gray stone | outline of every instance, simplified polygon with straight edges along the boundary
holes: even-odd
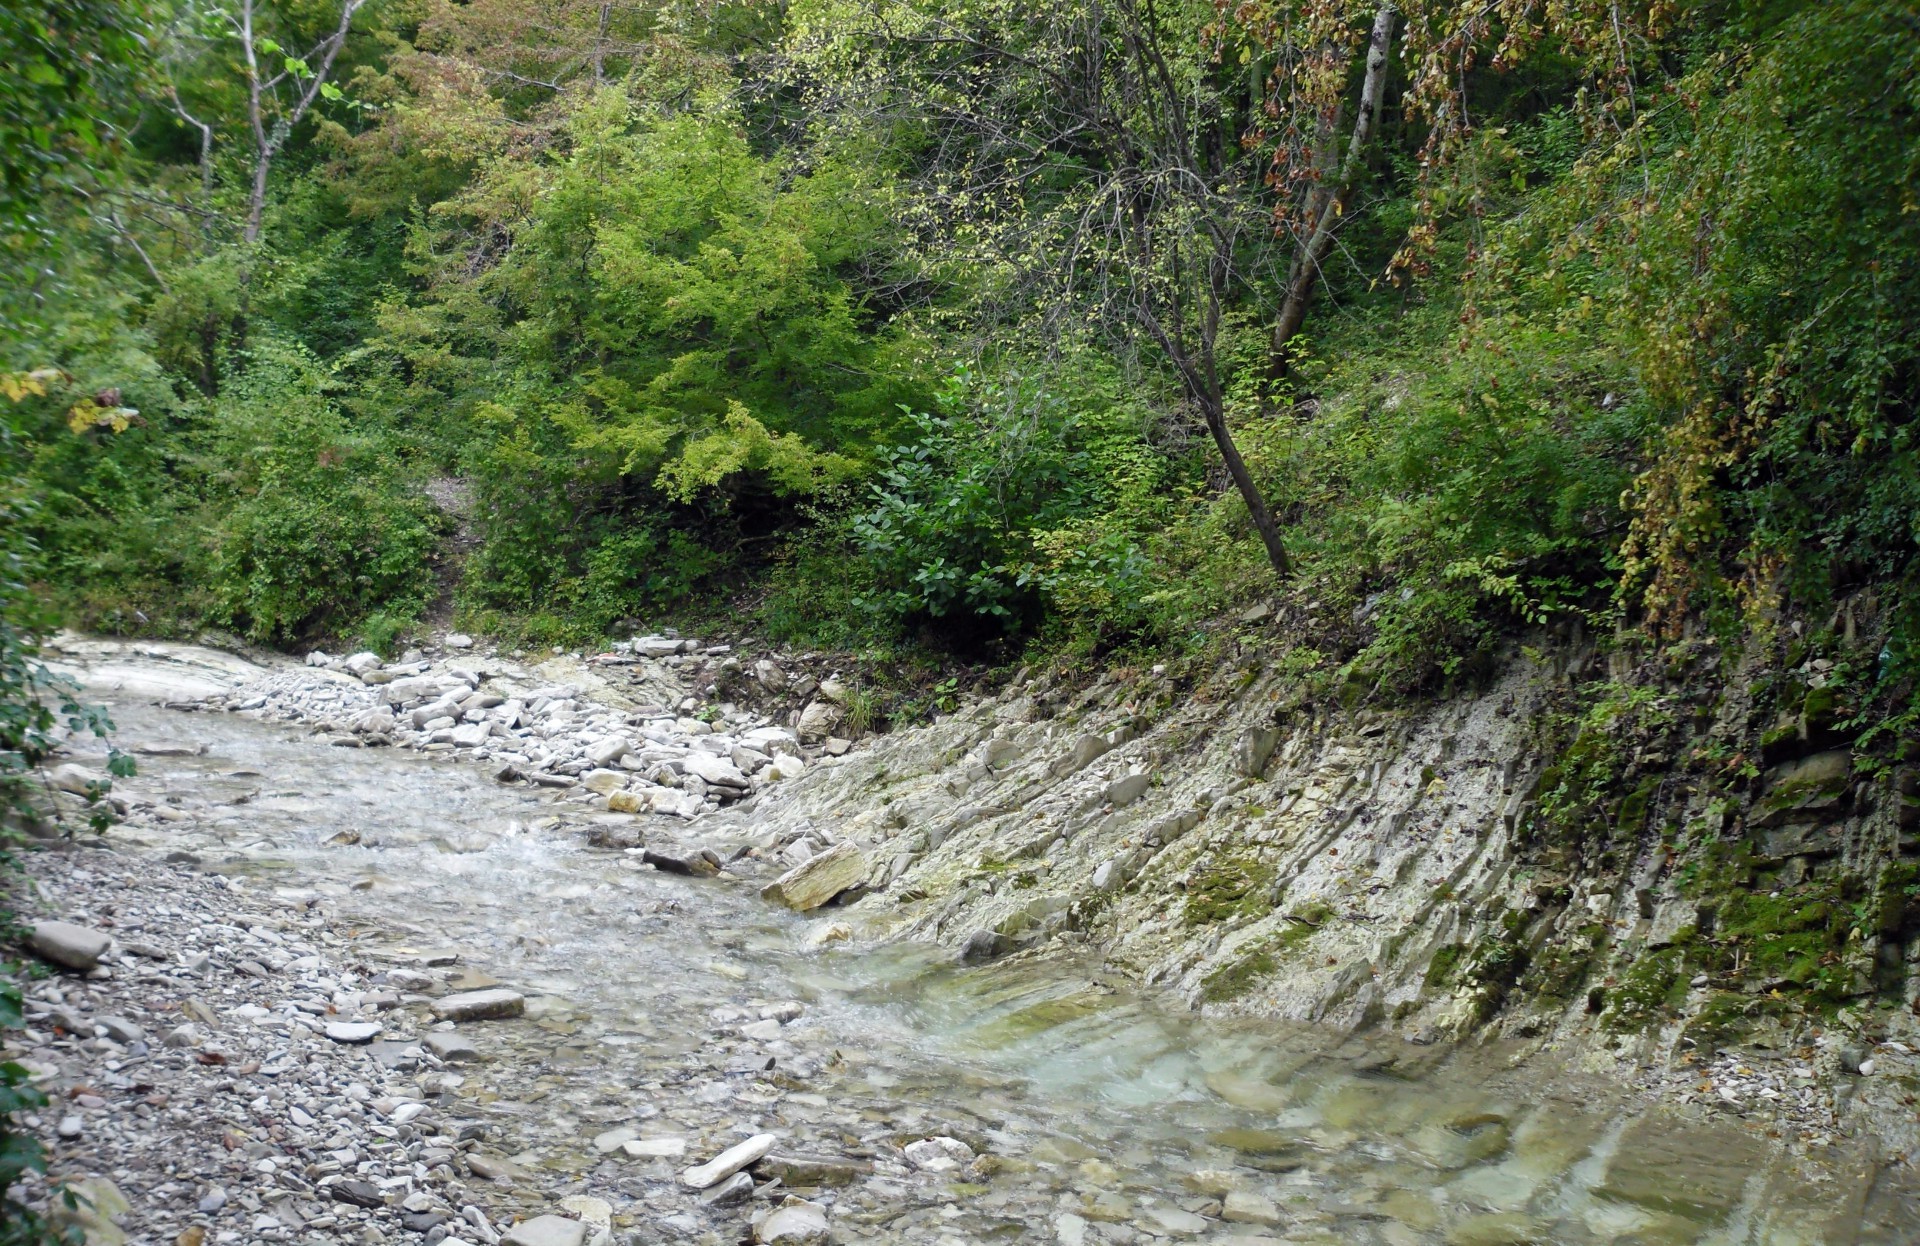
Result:
[[[494,988],[449,995],[433,1002],[431,1006],[434,1015],[442,1020],[465,1021],[504,1019],[522,1016],[525,1010],[525,998],[520,993],[502,988]]]
[[[444,644],[450,648],[463,650],[472,648],[475,642],[471,636],[461,633],[451,633],[445,637]]]
[[[512,1226],[500,1239],[500,1246],[585,1246],[588,1227],[580,1221],[553,1215],[542,1215]]]
[[[106,1037],[124,1046],[145,1040],[145,1033],[142,1027],[126,1019],[115,1016],[95,1017],[94,1026]]]
[[[683,766],[685,773],[696,776],[713,785],[743,789],[748,786],[747,776],[729,760],[705,753],[693,752],[684,759]]]
[[[482,1058],[478,1048],[469,1039],[457,1033],[445,1032],[434,1032],[426,1035],[423,1041],[426,1050],[446,1064],[477,1062]]]
[[[63,921],[43,921],[34,924],[29,937],[29,946],[44,958],[62,966],[84,972],[96,967],[110,944],[110,937],[101,932]]]
[[[1156,1206],[1145,1210],[1143,1219],[1150,1230],[1164,1236],[1195,1237],[1205,1233],[1210,1223],[1199,1215],[1171,1206]]]
[[[1107,799],[1117,808],[1123,808],[1135,802],[1145,793],[1151,782],[1151,775],[1140,773],[1133,773],[1121,777],[1108,785],[1106,792]]]
[[[805,912],[819,907],[865,879],[869,866],[865,855],[852,842],[843,842],[793,868],[762,890],[762,897],[783,904],[796,911]]]
[[[1236,743],[1233,754],[1233,763],[1235,771],[1242,776],[1257,779],[1262,775],[1281,735],[1277,729],[1270,727],[1249,728]]]
[[[325,1025],[325,1036],[336,1042],[346,1044],[362,1044],[371,1043],[379,1034],[383,1027],[377,1022],[330,1022]]]
[[[746,1201],[752,1196],[754,1189],[754,1178],[745,1172],[739,1172],[701,1193],[699,1197],[701,1205],[710,1207],[725,1206]]]
[[[385,1199],[378,1187],[369,1182],[358,1180],[345,1180],[334,1183],[329,1189],[332,1198],[338,1201],[365,1208],[377,1208],[385,1205]]]
[[[984,963],[1007,955],[1018,949],[1018,943],[1012,936],[990,929],[981,929],[974,932],[963,946],[960,957],[963,963]]]
[[[797,724],[797,728],[802,739],[824,737],[843,720],[845,712],[838,706],[826,700],[816,700],[805,707]]]

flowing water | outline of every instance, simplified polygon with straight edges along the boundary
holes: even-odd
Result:
[[[625,1193],[641,1220],[696,1235],[705,1223],[670,1216],[672,1161],[607,1160],[588,1139],[622,1120],[692,1132],[728,1126],[788,1131],[803,1150],[891,1156],[890,1144],[942,1133],[1002,1159],[992,1175],[904,1176],[891,1167],[829,1197],[843,1239],[904,1242],[1229,1240],[1235,1235],[1347,1243],[1794,1243],[1908,1240],[1904,1197],[1836,1147],[1817,1162],[1784,1162],[1733,1126],[1633,1110],[1626,1095],[1487,1046],[1465,1053],[1329,1035],[1302,1026],[1209,1020],[1106,980],[1092,961],[958,967],[947,953],[915,945],[807,948],[808,922],[762,901],[748,884],[659,874],[625,853],[584,848],[578,829],[592,815],[538,792],[495,786],[473,765],[390,749],[336,749],[293,729],[229,714],[182,714],[123,692],[111,707],[124,743],[194,741],[201,755],[144,758],[126,793],[179,811],[169,833],[213,867],[246,877],[253,906],[314,900],[361,929],[367,964],[438,949],[532,997],[527,1020],[487,1027],[496,1058],[460,1090],[471,1110],[510,1120],[520,1160],[586,1191]],[[770,1001],[803,1002],[804,1017],[763,1047],[717,1037]]]

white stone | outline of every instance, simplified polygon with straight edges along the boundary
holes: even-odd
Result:
[[[630,1140],[622,1144],[622,1149],[627,1156],[637,1158],[678,1158],[686,1153],[686,1142],[684,1138],[670,1137],[668,1138],[640,1139]]]
[[[553,1215],[543,1215],[513,1226],[500,1238],[500,1246],[585,1246],[588,1227],[580,1221]]]
[[[681,1177],[682,1183],[692,1190],[707,1189],[765,1157],[777,1141],[774,1134],[758,1134],[728,1149],[707,1163],[685,1171]]]

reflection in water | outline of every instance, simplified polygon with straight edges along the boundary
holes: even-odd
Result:
[[[1011,1161],[993,1183],[940,1197],[957,1208],[934,1228],[873,1215],[873,1240],[1143,1240],[1193,1230],[1193,1208],[1208,1212],[1201,1232],[1267,1232],[1292,1240],[1355,1243],[1767,1243],[1913,1240],[1901,1229],[1862,1230],[1856,1193],[1771,1171],[1742,1132],[1656,1117],[1631,1119],[1599,1088],[1506,1065],[1510,1053],[1491,1046],[1466,1053],[1331,1036],[1300,1025],[1205,1020],[1102,981],[1097,965],[1067,961],[961,969],[941,950],[914,945],[804,953],[801,919],[765,904],[738,882],[661,876],[622,854],[583,850],[568,831],[593,815],[537,793],[494,786],[467,764],[388,750],[333,749],[292,731],[226,715],[187,716],[127,703],[114,708],[123,741],[193,739],[209,746],[203,756],[150,758],[128,790],[180,811],[174,828],[219,868],[246,873],[291,899],[320,893],[341,915],[393,936],[383,949],[459,949],[464,964],[536,994],[524,1039],[529,1057],[593,1080],[601,1101],[619,1101],[634,1083],[700,1057],[719,1007],[794,998],[809,1006],[792,1031],[785,1119],[838,1127],[965,1136]],[[550,1167],[580,1170],[578,1123],[560,1112],[528,1113],[527,1129],[546,1128]],[[1902,1192],[1877,1189],[1870,1217],[1888,1225],[1906,1214]],[[719,1068],[714,1102],[736,1094]]]

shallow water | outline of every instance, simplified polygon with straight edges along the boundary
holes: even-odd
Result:
[[[1254,1233],[1302,1243],[1827,1243],[1911,1240],[1907,1197],[1847,1159],[1814,1166],[1748,1162],[1744,1134],[1727,1125],[1637,1119],[1610,1090],[1535,1065],[1512,1069],[1498,1047],[1462,1053],[1331,1035],[1296,1025],[1208,1020],[1107,981],[1091,960],[959,968],[945,951],[911,944],[807,951],[807,921],[765,903],[741,881],[664,876],[623,854],[582,848],[577,831],[595,815],[545,794],[496,786],[474,765],[397,750],[337,749],[295,730],[230,714],[179,714],[123,694],[112,706],[122,744],[191,741],[207,748],[197,757],[146,757],[124,793],[179,808],[178,843],[284,904],[313,898],[364,929],[367,963],[438,949],[533,996],[527,1021],[487,1028],[502,1057],[460,1091],[476,1109],[514,1118],[523,1161],[569,1177],[608,1172],[586,1140],[612,1123],[652,1121],[691,1133],[748,1125],[790,1132],[804,1150],[852,1153],[931,1134],[952,1134],[1008,1162],[983,1183],[880,1176],[836,1194],[836,1224],[853,1241],[1149,1241],[1194,1227],[1181,1210],[1204,1215],[1203,1241]],[[800,999],[807,1013],[765,1047],[716,1037],[762,1003]],[[1220,1196],[1230,1186],[1272,1202],[1279,1224],[1221,1222]],[[645,1192],[673,1170],[620,1159],[617,1175],[640,1213],[667,1206]]]

